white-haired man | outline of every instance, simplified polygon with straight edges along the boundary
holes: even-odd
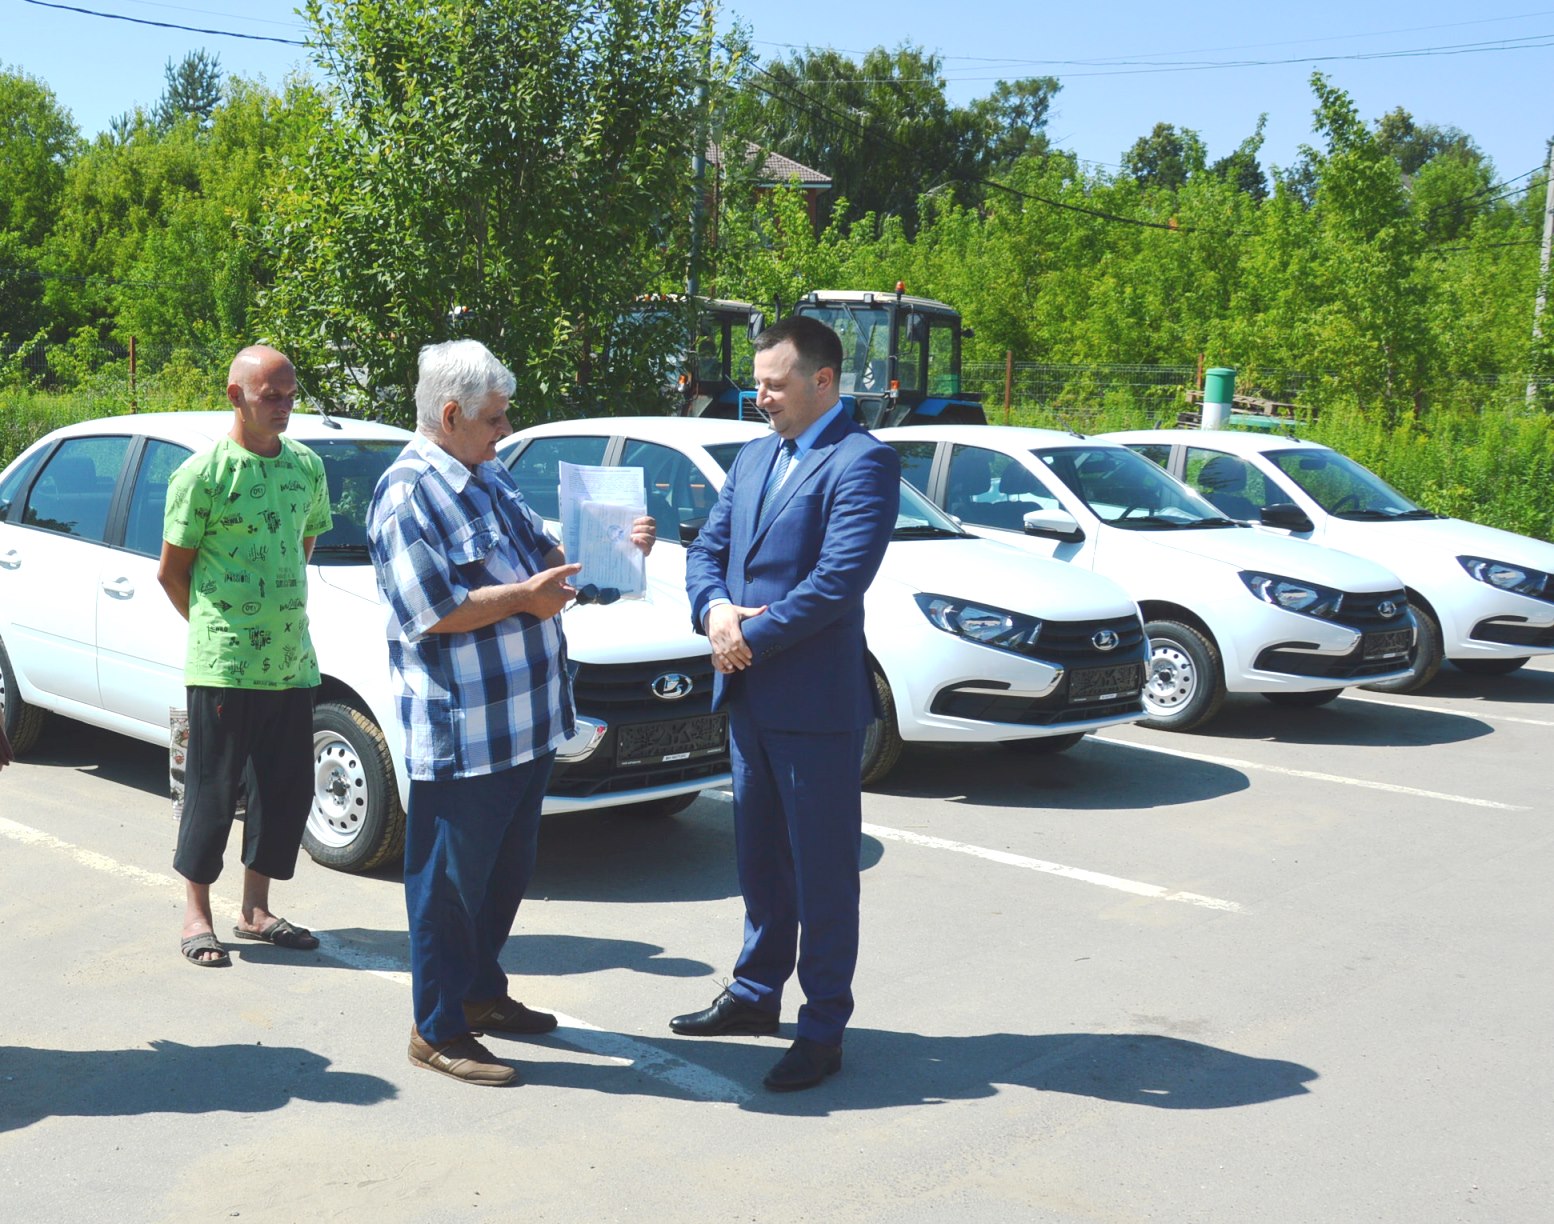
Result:
[[[560,611],[576,593],[569,580],[577,572],[496,458],[496,444],[511,432],[506,413],[515,383],[512,373],[478,341],[460,339],[422,349],[416,390],[417,434],[378,483],[368,517],[369,544],[379,585],[388,604],[389,651],[411,781],[406,833],[405,882],[410,941],[414,1021],[408,1054],[412,1063],[476,1085],[514,1083],[515,1068],[491,1056],[477,1034],[535,1035],[555,1028],[556,1019],[511,999],[499,959],[534,867],[542,801],[557,747],[573,730],[574,716]],[[654,544],[654,520],[643,517],[634,524],[633,540],[645,554]]]

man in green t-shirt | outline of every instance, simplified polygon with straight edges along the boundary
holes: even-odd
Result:
[[[233,935],[302,950],[318,947],[317,937],[275,915],[268,906],[271,879],[291,879],[313,797],[312,704],[320,673],[308,632],[306,570],[314,539],[332,526],[323,464],[313,452],[285,437],[296,392],[296,373],[286,356],[267,346],[250,346],[236,355],[226,391],[234,410],[232,430],[210,449],[188,459],[170,478],[158,578],[176,608],[189,622],[186,673],[189,732],[184,803],[174,864],[187,883],[181,951],[192,963],[209,968],[230,965],[230,957],[214,934],[209,887],[220,874],[241,780],[247,783],[242,917]]]

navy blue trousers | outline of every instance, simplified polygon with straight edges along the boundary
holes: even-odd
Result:
[[[744,942],[729,992],[744,1001],[774,1012],[780,1009],[783,986],[795,969],[806,1000],[798,1012],[797,1036],[839,1046],[853,1009],[852,981],[858,955],[861,833],[860,763],[865,732],[811,733],[764,730],[756,727],[741,696],[729,703],[738,877],[746,909]]]
[[[533,761],[488,775],[444,781],[412,781],[407,816],[404,878],[410,942],[414,1020],[421,1037],[434,1046],[470,1032],[462,1010],[465,1002],[482,1002],[507,995],[507,978],[498,961],[535,867],[542,800],[554,760],[554,752]]]

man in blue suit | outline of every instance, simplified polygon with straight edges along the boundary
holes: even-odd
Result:
[[[798,1012],[797,1039],[763,1082],[777,1092],[812,1087],[840,1068],[843,1033],[854,1006],[851,985],[857,957],[861,826],[860,764],[865,730],[875,714],[875,693],[865,651],[863,598],[893,533],[900,501],[897,454],[850,421],[837,399],[842,347],[834,331],[813,319],[795,316],[767,329],[756,342],[757,403],[770,417],[774,435],[751,443],[740,452],[700,535],[687,552],[686,579],[695,625],[709,636],[716,671],[714,707],[728,710],[732,745],[737,868],[746,910],[744,941],[731,984],[707,1009],[673,1018],[671,1029],[686,1035],[769,1034],[777,1032],[783,986],[795,967],[807,1001]]]

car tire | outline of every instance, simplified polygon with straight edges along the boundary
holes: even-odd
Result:
[[[1496,676],[1507,675],[1521,669],[1530,659],[1524,657],[1512,659],[1477,659],[1451,660],[1453,666],[1468,675],[1481,676]]]
[[[880,671],[872,669],[871,674],[879,707],[885,714],[874,719],[866,730],[861,765],[861,785],[869,786],[884,780],[895,767],[903,750],[903,743],[899,733],[892,692],[888,682]]]
[[[13,752],[19,756],[28,751],[37,743],[46,719],[46,711],[28,703],[21,697],[14,671],[4,645],[0,641],[0,721]]]
[[[391,753],[379,727],[364,713],[346,702],[327,702],[314,710],[314,796],[304,836],[304,847],[318,864],[346,872],[366,872],[398,857],[404,849],[405,815],[399,799]]]
[[[1308,692],[1291,692],[1283,691],[1262,693],[1263,698],[1276,705],[1291,708],[1315,708],[1331,703],[1343,694],[1342,688]]]
[[[1416,646],[1410,662],[1410,671],[1405,676],[1392,680],[1365,684],[1361,687],[1371,691],[1395,693],[1410,693],[1419,690],[1434,680],[1443,663],[1443,640],[1439,625],[1432,613],[1416,603],[1413,608],[1417,626]]]
[[[653,820],[669,818],[689,808],[700,796],[700,791],[685,794],[621,805],[617,810],[624,814],[640,819]]]
[[[1085,733],[1081,732],[1000,742],[1005,750],[1021,755],[1032,756],[1054,755],[1072,749],[1085,738]]]
[[[1151,658],[1143,696],[1145,715],[1139,725],[1161,730],[1188,731],[1205,724],[1218,713],[1226,694],[1219,654],[1213,643],[1200,631],[1181,622],[1161,620],[1146,623],[1145,631],[1150,643]]]

